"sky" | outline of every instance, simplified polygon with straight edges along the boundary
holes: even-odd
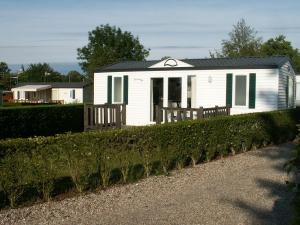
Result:
[[[151,49],[148,59],[159,59],[164,56],[169,56],[180,59],[185,58],[201,58],[209,56],[209,51],[220,49],[222,40],[228,38],[228,34],[232,29],[232,25],[242,18],[246,19],[246,23],[255,28],[260,36],[265,40],[283,34],[291,41],[294,47],[300,48],[300,0],[294,0],[213,0],[150,0],[146,1],[136,0],[52,0],[0,0],[0,60],[12,64],[24,64],[41,62],[54,63],[70,63],[77,62],[77,48],[82,47],[88,43],[88,32],[102,24],[110,24],[131,32],[138,37],[144,46]]]

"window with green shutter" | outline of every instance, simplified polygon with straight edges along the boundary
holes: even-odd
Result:
[[[226,105],[230,107],[232,107],[232,92],[233,78],[233,74],[227,74],[226,79]]]
[[[107,102],[108,104],[112,104],[112,76],[108,76],[107,79]]]
[[[253,108],[255,108],[256,98],[256,75],[255,73],[251,73],[249,77],[249,108],[255,109]]]

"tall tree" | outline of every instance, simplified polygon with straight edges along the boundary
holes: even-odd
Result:
[[[73,71],[69,71],[66,76],[66,80],[69,82],[79,82],[83,81],[83,77],[78,71],[72,70]]]
[[[89,41],[87,45],[81,48],[77,49],[79,63],[83,71],[92,79],[96,68],[104,66],[115,63],[119,61],[128,60],[138,60],[136,61],[144,60],[149,54],[149,49],[145,49],[143,45],[139,41],[138,37],[134,37],[131,33],[127,31],[123,32],[120,28],[106,24],[97,27],[92,31],[88,33],[88,37]]]
[[[229,39],[227,40],[222,40],[222,47],[221,52],[215,51],[215,53],[210,52],[210,56],[213,57],[231,57],[250,56],[254,56],[259,54],[260,52],[260,48],[262,43],[262,39],[261,37],[257,37],[257,33],[254,28],[253,28],[246,24],[245,19],[240,19],[242,20],[238,21],[236,25],[233,25],[233,29],[229,34]]]
[[[0,87],[1,85],[0,89],[4,88],[5,90],[10,88],[11,81],[11,77],[10,70],[6,62],[0,62]]]
[[[58,72],[53,70],[53,69],[49,64],[45,63],[39,63],[37,64],[30,64],[28,68],[23,72],[20,74],[19,79],[20,82],[58,82],[62,81],[64,77]]]
[[[278,37],[272,38],[267,41],[262,45],[261,50],[261,54],[264,55],[272,56],[279,55],[287,55],[290,57],[292,65],[296,73],[300,73],[300,53],[298,49],[293,47],[291,43],[292,42],[287,41],[285,36],[283,35],[279,35]]]

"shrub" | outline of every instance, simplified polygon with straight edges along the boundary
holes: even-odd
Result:
[[[83,105],[43,105],[41,106],[33,106],[11,107],[6,107],[0,108],[0,139],[9,138],[23,137],[42,136],[55,135],[53,134],[64,133],[70,131],[75,132],[79,132],[83,131]]]
[[[299,133],[297,137],[297,145],[293,152],[291,157],[287,163],[285,165],[287,172],[293,176],[293,180],[291,182],[287,182],[292,191],[293,195],[293,199],[292,204],[294,208],[295,215],[292,219],[292,223],[290,224],[300,224],[300,125],[298,125],[299,129]]]
[[[176,167],[180,168],[188,162],[194,164],[235,153],[248,150],[273,143],[280,143],[293,139],[297,132],[296,124],[300,118],[300,109],[232,116],[165,124],[123,129],[115,129],[104,132],[94,131],[89,132],[60,134],[56,136],[0,140],[0,180],[1,188],[11,200],[12,207],[22,192],[22,186],[34,186],[45,200],[49,199],[55,182],[65,177],[70,177],[76,189],[80,192],[92,188],[95,183],[104,188],[120,179],[122,183],[133,181],[142,176],[146,177],[153,173],[155,167],[160,166],[163,173],[167,174],[169,170]]]

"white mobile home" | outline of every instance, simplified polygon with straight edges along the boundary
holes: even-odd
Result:
[[[18,84],[15,88],[12,88],[13,95],[13,99],[16,101],[22,100],[35,102],[42,103],[56,102],[60,102],[64,104],[75,103],[83,103],[83,95],[85,84],[81,82],[70,82],[72,83],[62,82],[44,83],[22,83]]]
[[[297,75],[296,78],[296,105],[299,106],[300,106],[300,75]]]
[[[127,103],[126,112],[127,112],[126,121],[128,125],[143,125],[155,123],[155,106],[171,107],[192,108],[222,106],[231,106],[231,114],[238,114],[256,112],[268,111],[291,108],[295,107],[296,83],[295,74],[287,56],[277,56],[275,57],[254,57],[232,58],[192,59],[179,60],[170,58],[165,60],[157,61],[123,62],[98,69],[94,75],[94,104],[117,103]]]

